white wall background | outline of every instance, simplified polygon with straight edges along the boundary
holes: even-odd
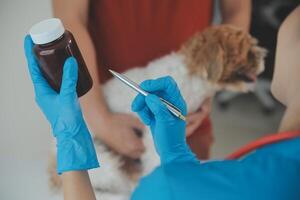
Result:
[[[33,24],[43,19],[51,16],[51,8],[50,1],[32,0],[0,0],[0,85],[1,89],[0,100],[0,132],[1,136],[0,141],[0,199],[7,200],[28,199],[47,199],[46,195],[51,196],[48,189],[46,172],[46,168],[51,137],[49,126],[36,105],[35,105],[32,87],[27,70],[25,59],[23,52],[23,39],[29,28]]]

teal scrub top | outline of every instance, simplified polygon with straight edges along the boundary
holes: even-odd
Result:
[[[276,200],[300,200],[300,138],[293,139],[272,144],[261,148],[240,160],[230,160],[203,162],[199,161],[176,162],[161,166],[157,168],[150,174],[142,179],[132,196],[132,200],[249,200],[265,200],[269,199]]]

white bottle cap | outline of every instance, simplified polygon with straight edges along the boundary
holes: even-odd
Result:
[[[35,44],[46,44],[53,41],[57,39],[63,35],[65,31],[64,27],[60,19],[56,18],[52,18],[40,22],[34,25],[33,25],[29,31],[29,33],[32,39]]]

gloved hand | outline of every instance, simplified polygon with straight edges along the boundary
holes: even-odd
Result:
[[[174,116],[161,101],[158,97],[161,97],[174,105],[181,110],[182,114],[186,115],[187,111],[186,104],[174,80],[170,77],[165,77],[154,80],[147,80],[141,83],[141,87],[146,91],[153,93],[145,97],[140,94],[137,95],[132,104],[132,110],[137,113],[143,122],[147,125],[149,125],[153,136],[155,146],[157,151],[160,156],[161,162],[163,164],[169,163],[175,161],[195,161],[197,160],[195,156],[191,151],[186,142],[185,136],[186,122]]]
[[[40,71],[37,61],[36,61],[32,51],[33,43],[30,36],[26,36],[24,43],[25,52],[28,64],[29,71],[33,82],[35,94],[35,99],[40,108],[50,123],[52,128],[52,130],[57,142],[57,170],[59,174],[66,171],[79,170],[84,170],[99,167],[99,165],[94,148],[92,139],[84,120],[78,100],[76,92],[76,88],[78,73],[77,61],[72,57],[67,59],[64,65],[61,89],[59,94],[54,91],[43,77]]]

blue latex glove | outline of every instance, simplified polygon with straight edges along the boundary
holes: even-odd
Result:
[[[174,80],[170,77],[165,77],[154,80],[147,80],[141,83],[141,87],[146,91],[153,93],[145,97],[140,94],[138,94],[132,104],[132,110],[138,114],[143,122],[147,125],[149,125],[153,136],[155,146],[161,160],[162,165],[163,164],[176,161],[184,161],[191,160],[196,161],[195,155],[191,151],[186,142],[185,136],[186,122],[174,116],[161,101],[158,96],[163,98],[171,103],[181,110],[182,114],[186,115],[187,111],[186,104]]]
[[[84,170],[99,167],[99,165],[91,137],[82,115],[76,92],[76,88],[78,73],[77,61],[72,56],[66,60],[64,65],[61,89],[59,94],[52,89],[42,75],[37,62],[33,54],[32,47],[33,49],[33,43],[30,36],[26,36],[24,43],[25,52],[32,81],[34,86],[35,96],[35,100],[51,125],[53,133],[57,142],[57,170],[59,174],[66,171],[79,170]]]

